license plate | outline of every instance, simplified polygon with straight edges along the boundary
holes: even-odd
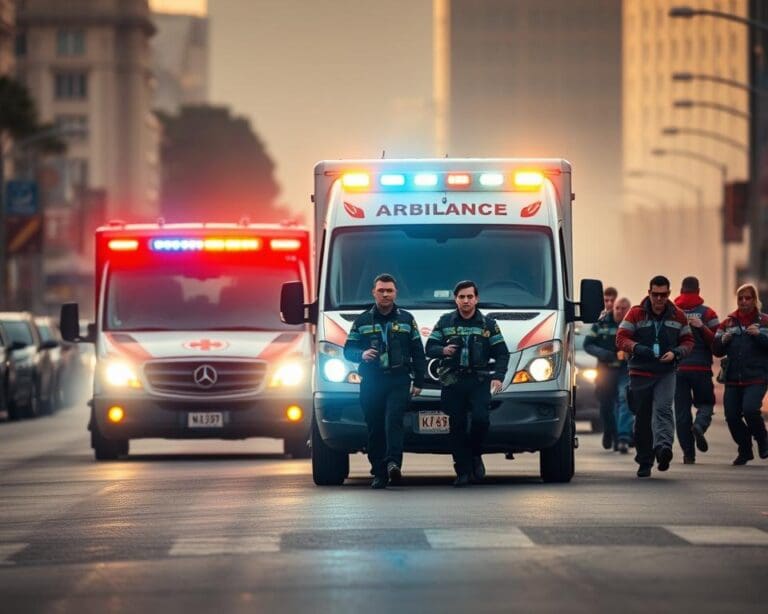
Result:
[[[418,411],[418,432],[424,434],[445,434],[449,433],[449,416],[439,411]]]
[[[188,415],[188,427],[193,428],[219,428],[224,426],[223,412],[190,412]]]

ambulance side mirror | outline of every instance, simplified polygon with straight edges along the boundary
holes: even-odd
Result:
[[[603,287],[601,281],[592,279],[582,279],[580,287],[580,302],[579,319],[585,323],[593,323],[597,321],[604,308],[603,295]]]
[[[95,342],[95,326],[89,324],[88,328],[88,332],[86,336],[80,335],[79,310],[79,305],[76,303],[67,303],[62,305],[60,313],[60,319],[59,326],[62,337],[65,341],[72,342]]]
[[[304,300],[304,287],[301,281],[283,283],[281,291],[281,298],[280,309],[282,321],[288,324],[300,324],[312,322],[316,319],[316,304],[305,305]]]

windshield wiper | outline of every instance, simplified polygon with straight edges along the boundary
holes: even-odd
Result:
[[[272,329],[263,327],[247,326],[214,326],[212,327],[207,327],[203,330],[218,331],[247,331],[268,332],[272,332],[279,329]]]

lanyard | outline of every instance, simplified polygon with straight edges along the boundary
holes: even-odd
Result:
[[[392,324],[391,322],[387,322],[385,326],[380,325],[381,330],[380,334],[382,341],[382,352],[386,352],[388,348],[388,335],[391,328]]]
[[[655,331],[655,341],[658,342],[659,340],[659,334],[664,324],[663,319],[662,321],[658,321],[654,320],[653,323]]]

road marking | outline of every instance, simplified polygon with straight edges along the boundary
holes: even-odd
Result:
[[[665,529],[694,545],[768,546],[768,533],[756,527],[716,526],[680,526],[666,525]]]
[[[0,565],[14,565],[15,561],[8,561],[7,559],[27,547],[28,543],[0,543]]]
[[[263,534],[262,535],[211,537],[180,538],[175,541],[169,553],[170,556],[207,556],[224,554],[231,555],[270,552],[280,552],[280,534]]]
[[[519,548],[533,547],[535,543],[517,527],[508,527],[506,528],[496,528],[474,529],[470,528],[460,529],[429,529],[423,530],[432,549],[464,549]]]

